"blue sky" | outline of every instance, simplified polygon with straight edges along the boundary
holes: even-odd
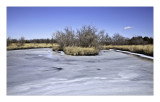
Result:
[[[7,37],[15,38],[19,39],[22,35],[25,39],[46,38],[51,38],[52,34],[58,30],[62,30],[66,27],[71,27],[76,30],[80,28],[84,25],[94,25],[99,30],[104,30],[111,36],[113,36],[113,34],[118,33],[123,36],[126,37],[139,36],[137,35],[144,36],[153,37],[153,8],[151,7],[7,7]]]

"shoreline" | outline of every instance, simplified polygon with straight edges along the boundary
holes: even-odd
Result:
[[[100,51],[108,51],[108,50],[113,50],[117,52],[125,53],[125,54],[130,54],[130,55],[133,55],[138,57],[145,58],[150,60],[154,60],[154,57],[153,56],[145,55],[145,54],[141,54],[141,53],[135,53],[130,51],[125,51],[126,50],[108,49],[108,50],[99,50],[99,53]],[[19,48],[19,49],[11,49],[9,50],[7,49],[7,51],[13,51],[13,50],[28,50],[28,49],[41,49],[41,48],[51,48],[52,49],[52,47],[38,47],[38,48]],[[96,56],[96,55],[81,55],[81,56]],[[80,55],[77,55],[77,56],[80,56]],[[71,56],[73,56],[72,54]],[[61,51],[64,52],[64,51]],[[57,52],[59,52],[57,51]],[[52,50],[53,51],[53,50]],[[55,51],[56,52],[56,51]],[[67,54],[66,54],[67,55]],[[98,54],[97,54],[98,55]]]

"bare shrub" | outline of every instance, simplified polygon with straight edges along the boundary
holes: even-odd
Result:
[[[87,26],[83,26],[80,30],[77,30],[78,41],[78,45],[84,47],[94,47],[98,48],[99,43],[98,42],[98,38],[97,33],[96,35],[97,29],[93,26],[89,26],[91,25]]]

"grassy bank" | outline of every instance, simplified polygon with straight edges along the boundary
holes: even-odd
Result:
[[[7,45],[7,50],[12,50],[25,49],[39,48],[52,48],[52,44],[48,43],[50,44],[42,43],[35,43],[37,44],[33,43],[25,43],[24,45],[20,46],[19,46],[15,43],[10,44],[8,47]],[[53,44],[53,46],[56,46],[58,44]]]
[[[25,49],[40,48],[51,48],[55,51],[60,51],[58,50],[64,51],[65,54],[70,55],[76,56],[97,55],[99,51],[100,50],[93,47],[86,47],[88,48],[80,47],[65,47],[64,49],[60,49],[60,46],[57,44],[53,44],[53,46],[50,42],[49,44],[43,43],[26,43],[22,46],[19,46],[15,43],[13,43],[8,46],[7,45],[7,50],[12,50]],[[102,50],[115,49],[119,50],[128,51],[132,52],[139,53],[151,56],[153,56],[153,45],[104,45],[106,46],[102,46],[101,49]]]
[[[64,53],[68,55],[79,56],[84,56],[97,55],[99,51],[99,50],[93,47],[83,48],[85,47],[65,47],[64,49]]]
[[[106,46],[102,46],[103,51],[104,50],[111,49],[115,49],[120,50],[133,52],[147,55],[152,56],[153,56],[153,45],[110,45]]]

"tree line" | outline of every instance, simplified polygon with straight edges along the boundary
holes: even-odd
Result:
[[[138,36],[137,36],[130,38],[123,37],[123,36],[117,33],[115,34],[111,37],[103,30],[98,31],[96,27],[92,26],[88,25],[90,26],[83,26],[79,29],[75,30],[77,31],[70,29],[72,28],[66,28],[62,31],[58,31],[54,33],[52,38],[56,40],[56,41],[60,46],[62,49],[67,46],[72,46],[89,47],[99,47],[99,45],[140,45],[153,44],[153,38],[145,36],[146,37]]]
[[[9,37],[7,39],[7,45],[8,47],[11,43],[15,43],[19,46],[25,45],[23,44],[26,43],[36,43],[34,44],[39,43],[46,43],[47,44],[52,43],[56,43],[56,40],[54,39],[48,39],[50,38],[44,39],[33,39],[27,40],[23,37],[22,37],[19,39],[13,39]]]
[[[121,35],[117,33],[112,36],[112,37],[107,34],[109,33],[107,33],[103,30],[98,31],[96,27],[94,26],[88,25],[90,26],[83,26],[79,29],[76,30],[76,31],[71,28],[66,27],[63,31],[55,31],[57,32],[53,33],[52,38],[44,39],[37,39],[25,40],[24,36],[19,39],[11,39],[9,36],[7,39],[7,45],[8,47],[11,43],[15,43],[18,45],[16,46],[21,46],[25,43],[47,43],[45,44],[54,43],[58,43],[62,49],[67,46],[73,46],[90,47],[97,47],[100,45],[140,45],[153,44],[153,39],[154,38],[145,36],[146,37],[139,36],[135,36],[131,38],[128,38]]]

